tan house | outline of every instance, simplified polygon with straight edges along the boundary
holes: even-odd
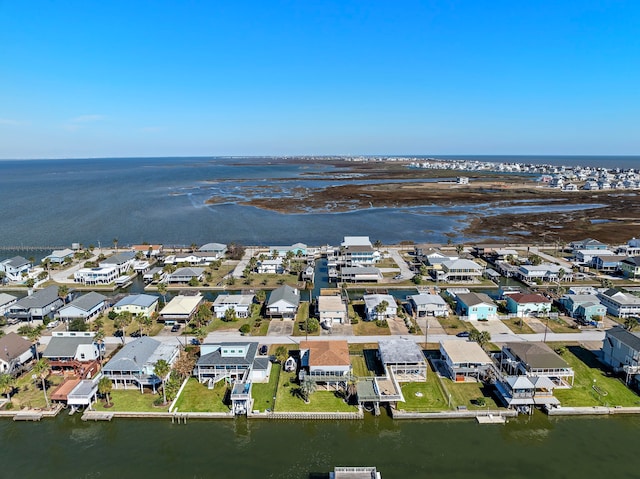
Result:
[[[344,324],[348,322],[347,307],[340,295],[320,295],[317,299],[317,305],[319,320],[320,324],[330,329],[334,323]]]
[[[300,353],[301,365],[304,371],[301,376],[307,375],[314,379],[316,382],[336,386],[341,382],[346,382],[351,371],[351,367],[348,344],[344,339],[339,341],[300,341]]]

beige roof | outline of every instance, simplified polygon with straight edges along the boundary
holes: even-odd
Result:
[[[338,340],[334,341],[300,341],[300,350],[309,349],[309,366],[339,366],[350,365],[350,361],[348,345],[347,341],[343,340]]]
[[[203,299],[201,295],[187,296],[178,295],[171,300],[162,310],[161,314],[168,315],[189,314],[195,310]]]
[[[342,300],[340,296],[318,296],[318,309],[320,312],[325,311],[333,311],[346,312],[346,306]]]
[[[0,349],[1,359],[8,361],[18,357],[32,347],[32,343],[28,341],[14,332],[10,332],[0,339]]]
[[[466,362],[473,363],[482,363],[487,364],[491,363],[491,359],[479,345],[478,343],[470,341],[452,340],[446,340],[439,343],[441,347],[451,359],[453,363],[462,363]]]

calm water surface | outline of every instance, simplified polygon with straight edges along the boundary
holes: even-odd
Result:
[[[117,477],[122,479],[151,477],[157,479],[190,478],[272,478],[295,479],[309,478],[309,474],[329,471],[336,465],[376,465],[385,479],[426,478],[448,479],[543,478],[638,478],[638,464],[635,443],[640,424],[639,418],[567,419],[551,420],[540,414],[530,418],[514,420],[503,426],[477,424],[471,421],[421,421],[393,422],[389,419],[368,417],[363,421],[325,422],[246,420],[191,421],[187,424],[176,425],[167,420],[115,420],[109,423],[83,423],[78,415],[71,417],[64,414],[57,418],[36,423],[15,423],[9,420],[0,421],[2,477],[88,479]]]

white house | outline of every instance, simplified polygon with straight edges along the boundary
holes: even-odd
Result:
[[[15,256],[15,257],[1,261],[0,264],[0,272],[4,272],[7,280],[13,282],[22,282],[28,275],[31,270],[32,266],[31,262],[20,256]]]
[[[330,328],[334,323],[343,324],[347,322],[347,307],[340,295],[321,295],[317,297],[317,308],[320,324]]]
[[[258,261],[256,268],[257,274],[280,274],[284,273],[283,261],[283,257],[278,257],[274,259],[266,259],[262,261]]]
[[[67,322],[79,318],[85,321],[89,321],[106,309],[107,305],[107,298],[101,294],[94,292],[90,292],[73,300],[73,301],[59,309],[56,316],[61,320]]]
[[[130,270],[135,260],[135,252],[131,251],[124,251],[105,259],[99,263],[99,267],[107,268],[114,267],[117,271],[117,275],[119,276],[124,274]]]
[[[187,283],[193,279],[195,279],[198,281],[202,281],[204,277],[204,268],[194,267],[186,267],[182,268],[179,268],[175,271],[167,276],[167,283]]]
[[[42,260],[48,259],[52,263],[60,264],[64,262],[67,258],[72,259],[75,253],[72,249],[67,248],[62,250],[55,250],[50,254]]]
[[[117,313],[128,312],[135,316],[150,317],[157,310],[159,299],[157,296],[145,294],[133,294],[124,297],[113,306],[113,311]]]
[[[411,295],[408,297],[413,311],[417,317],[434,316],[448,316],[449,312],[449,308],[447,303],[440,295],[434,294],[429,294],[421,293],[423,294]]]
[[[12,295],[5,293],[0,293],[0,316],[2,316],[8,311],[9,307],[17,302],[18,298]]]
[[[32,343],[13,332],[11,332],[0,338],[0,372],[10,374],[16,372],[26,363],[33,358],[34,349]]]
[[[267,315],[271,317],[274,316],[280,316],[284,318],[294,318],[298,308],[300,300],[300,295],[298,290],[287,285],[283,285],[270,293],[266,308]]]
[[[160,314],[159,320],[164,322],[171,321],[188,322],[194,315],[204,298],[199,294],[191,296],[179,295],[172,298],[170,302],[163,308]]]
[[[388,294],[365,294],[363,297],[365,304],[365,312],[367,321],[386,320],[395,318],[397,314],[397,305],[394,297]],[[386,303],[386,307],[382,309],[383,303]]]
[[[619,318],[624,318],[635,315],[640,315],[640,298],[636,296],[611,288],[603,292],[598,292],[598,297],[603,305],[607,308],[608,313]]]
[[[82,268],[75,272],[74,273],[74,281],[88,285],[104,285],[113,283],[119,276],[119,271],[117,267],[113,266],[99,266],[101,267],[89,268]]]
[[[255,295],[249,294],[251,295],[233,294],[221,294],[213,301],[213,313],[218,318],[223,318],[227,310],[233,309],[237,318],[247,318],[251,313],[251,306],[254,302]]]

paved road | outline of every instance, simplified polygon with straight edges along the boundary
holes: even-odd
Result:
[[[411,279],[414,275],[409,266],[402,256],[398,248],[388,248],[389,253],[390,255],[399,267],[400,271],[401,279]]]

